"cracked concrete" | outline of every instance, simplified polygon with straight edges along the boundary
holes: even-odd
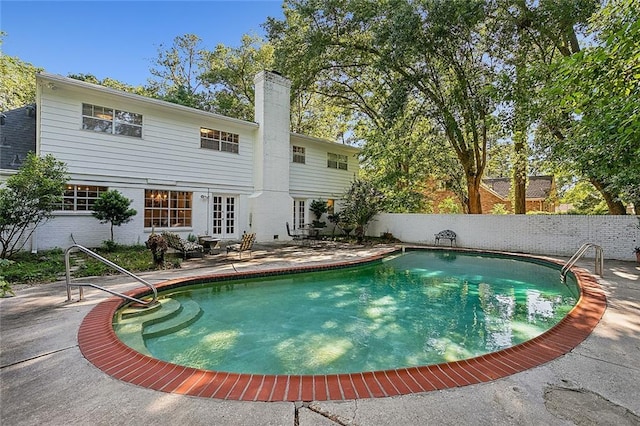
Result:
[[[521,425],[640,425],[640,267],[634,263],[606,260],[605,275],[600,281],[608,296],[608,309],[593,333],[573,351],[547,364],[492,382],[452,389],[389,398],[299,403],[267,403],[211,400],[152,391],[113,379],[86,361],[78,349],[76,336],[80,322],[93,307],[108,296],[96,290],[87,290],[84,301],[67,303],[64,282],[18,288],[16,297],[0,299],[0,423],[7,425],[212,425],[292,425],[296,426],[331,425]],[[190,276],[222,271],[268,268],[323,262],[373,255],[377,248],[285,248],[257,250],[251,260],[232,261],[213,258],[186,262],[183,268],[144,274],[145,279],[157,282],[180,276]],[[110,288],[123,291],[140,286],[126,276],[100,277],[100,282]],[[593,271],[593,260],[579,262],[580,267]]]

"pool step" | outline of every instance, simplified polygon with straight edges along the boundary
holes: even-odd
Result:
[[[119,339],[128,346],[143,354],[151,356],[145,345],[145,338],[155,337],[174,332],[186,327],[194,322],[202,315],[202,311],[197,302],[191,301],[180,302],[170,298],[160,299],[157,306],[144,310],[128,308],[121,313],[121,319],[113,324]]]
[[[181,303],[181,309],[178,315],[172,317],[161,322],[157,322],[149,324],[145,323],[142,334],[143,338],[151,338],[173,333],[190,325],[200,318],[203,312],[200,306],[197,302],[190,300],[186,300]]]

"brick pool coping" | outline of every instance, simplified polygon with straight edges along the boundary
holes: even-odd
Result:
[[[113,330],[112,322],[117,310],[125,304],[124,299],[112,297],[99,304],[87,314],[80,326],[78,334],[79,347],[85,358],[105,373],[119,380],[150,389],[171,393],[217,399],[247,401],[309,401],[346,400],[396,396],[464,386],[491,381],[536,367],[568,353],[586,339],[599,322],[606,308],[606,298],[595,277],[583,269],[571,268],[577,279],[581,294],[579,300],[566,317],[546,332],[530,340],[506,349],[465,360],[431,365],[369,372],[319,375],[274,375],[227,373],[180,366],[146,356],[130,348],[120,341]],[[382,254],[357,261],[335,263],[331,265],[308,266],[229,274],[214,274],[167,281],[157,285],[159,291],[190,284],[286,274],[291,272],[312,271],[348,267],[381,260]],[[560,260],[519,254],[515,257],[564,265]],[[149,291],[145,288],[127,292],[129,296],[139,297]]]

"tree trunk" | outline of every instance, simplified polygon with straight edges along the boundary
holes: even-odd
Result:
[[[604,199],[608,207],[609,213],[611,215],[626,215],[626,209],[624,205],[620,200],[616,199],[615,195],[610,193],[606,188],[603,183],[594,178],[590,178],[590,181],[595,188],[600,192]]]
[[[480,192],[479,190],[481,182],[481,177],[475,175],[467,174],[466,177],[467,182],[468,198],[468,214],[482,214],[482,208]]]
[[[515,214],[526,214],[526,192],[527,170],[526,150],[523,140],[526,136],[525,132],[516,131],[514,135],[514,152],[515,158],[513,174],[513,185],[514,189],[513,196],[513,210]]]

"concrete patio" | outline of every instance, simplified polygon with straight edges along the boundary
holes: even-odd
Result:
[[[569,425],[573,424],[640,425],[640,266],[634,263],[606,260],[604,277],[599,280],[608,297],[608,308],[594,332],[573,351],[544,365],[492,382],[439,391],[395,397],[332,402],[274,403],[224,401],[169,394],[142,388],[113,379],[86,361],[78,349],[77,334],[81,321],[92,308],[110,295],[95,290],[86,290],[84,301],[67,303],[64,281],[31,287],[19,285],[16,296],[0,300],[0,422],[4,425],[176,425],[425,425],[473,424],[492,425]],[[185,261],[182,268],[141,274],[144,279],[155,283],[178,277],[201,275],[209,273],[280,268],[295,265],[323,263],[371,256],[390,247],[310,247],[276,246],[257,248],[251,259],[238,260],[236,256],[223,254]],[[124,291],[139,287],[138,283],[123,275],[93,278],[108,288]],[[593,260],[585,259],[579,266],[593,272]]]

